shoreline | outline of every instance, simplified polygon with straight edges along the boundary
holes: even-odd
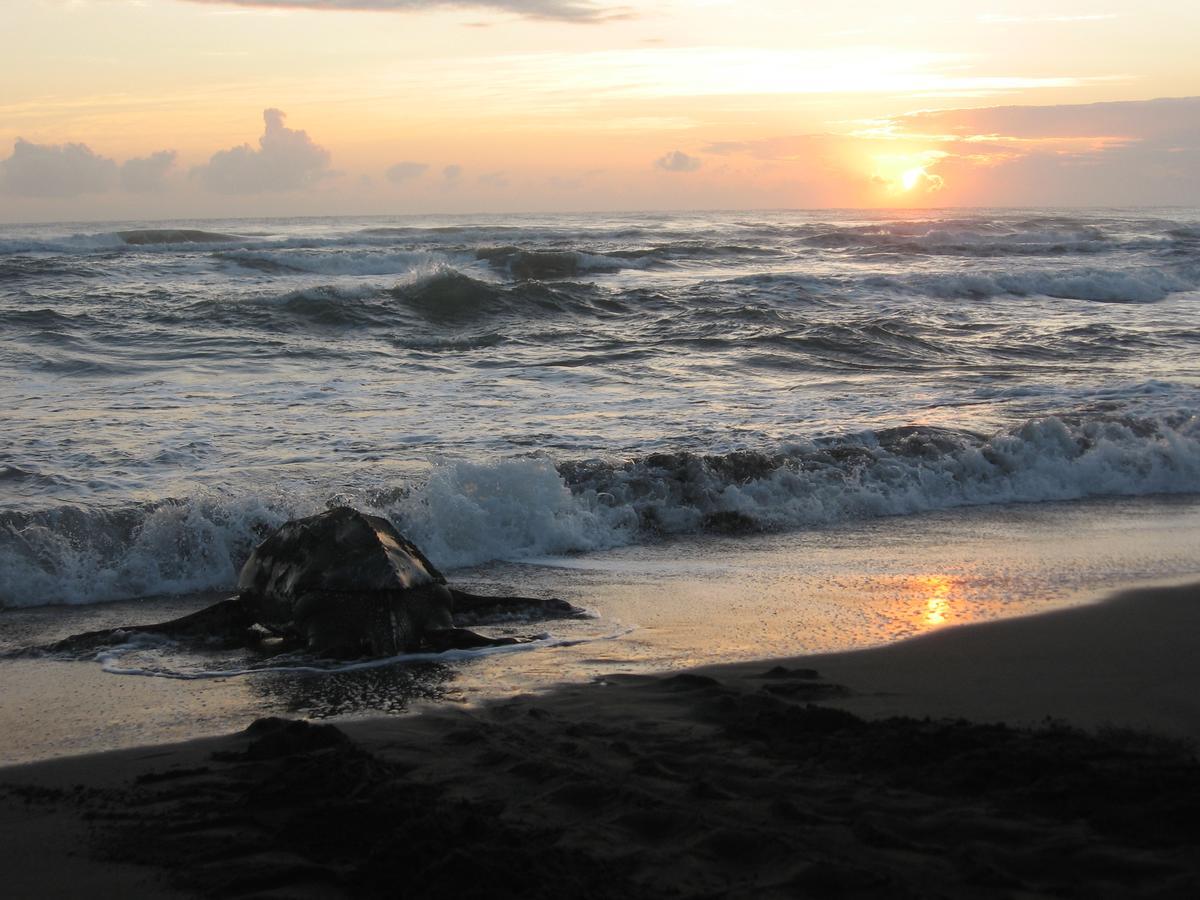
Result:
[[[100,886],[90,896],[383,896],[402,879],[424,897],[488,891],[491,896],[662,896],[668,893],[736,896],[953,894],[958,897],[1082,889],[1088,896],[1185,895],[1200,884],[1200,869],[1192,858],[1200,799],[1195,743],[1200,737],[1200,660],[1190,651],[1200,620],[1200,583],[1124,591],[1098,603],[1009,620],[965,625],[871,650],[722,665],[667,675],[620,675],[539,694],[330,726],[271,719],[227,736],[0,768],[0,847],[14,896],[70,897],[82,882]]]
[[[108,667],[89,660],[8,657],[0,662],[0,760],[10,764],[229,733],[258,717],[280,715],[342,722],[408,713],[425,702],[471,703],[543,691],[619,673],[655,675],[723,664],[887,646],[907,637],[962,625],[1095,602],[1116,588],[1194,573],[1200,506],[1141,498],[949,511],[899,520],[873,520],[810,532],[725,537],[700,536],[616,549],[579,558],[503,563],[454,573],[454,582],[477,593],[557,596],[594,612],[596,619],[498,625],[515,633],[545,630],[571,645],[451,662],[342,667],[322,676],[280,670],[250,649],[217,653],[162,645],[124,654],[119,665],[138,675],[113,675]],[[20,649],[83,632],[175,618],[212,603],[216,596],[196,596],[21,610],[0,614],[0,646]],[[218,673],[262,666],[250,677],[226,677]]]

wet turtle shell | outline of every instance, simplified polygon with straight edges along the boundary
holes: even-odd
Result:
[[[252,605],[263,623],[274,625],[295,624],[318,597],[359,596],[381,593],[391,594],[445,583],[445,579],[417,547],[401,535],[387,520],[343,506],[309,517],[288,522],[256,548],[241,570],[238,586],[243,601]]]

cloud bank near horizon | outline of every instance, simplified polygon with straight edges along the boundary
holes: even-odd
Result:
[[[341,173],[331,169],[332,152],[303,130],[286,127],[282,110],[267,108],[259,141],[216,151],[202,164],[180,170],[174,150],[162,150],[119,162],[82,143],[42,144],[18,138],[8,159],[0,159],[0,193],[18,199],[27,213],[55,207],[69,215],[63,203],[77,197],[77,209],[134,209],[139,197],[154,197],[155,211],[187,216],[189,207],[235,198],[264,209],[286,197],[312,214],[331,209],[368,211],[396,201],[343,179],[339,191],[318,190],[337,176],[378,174],[404,190],[411,211],[467,210],[468,202],[490,210],[606,208],[622,190],[653,208],[680,208],[679,204],[739,206],[922,206],[1200,205],[1200,96],[1142,101],[928,110],[867,122],[846,133],[800,134],[685,144],[661,156],[609,167],[603,180],[583,181],[577,175],[582,161],[564,156],[549,167],[503,157],[466,163],[409,160]]]
[[[166,189],[166,176],[173,167],[178,154],[173,150],[164,150],[143,158],[135,158],[128,160],[121,166],[120,175],[122,189],[132,193],[156,193]]]
[[[477,9],[516,15],[523,18],[581,24],[596,24],[617,20],[631,18],[633,14],[627,7],[602,5],[586,0],[187,0],[187,2],[215,5],[336,12],[408,13],[450,9]]]
[[[173,165],[176,155],[175,150],[164,150],[143,158],[133,158],[120,165],[112,159],[96,153],[84,143],[40,144],[17,138],[11,157],[0,161],[0,192],[18,197],[50,199],[75,198],[83,195],[107,193],[117,187],[129,193],[148,193],[164,190],[166,174]]]

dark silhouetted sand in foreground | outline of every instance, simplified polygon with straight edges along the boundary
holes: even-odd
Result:
[[[0,769],[0,839],[6,896],[21,897],[753,897],[1200,897],[1200,772],[1193,749],[1200,734],[1200,660],[1193,650],[1200,623],[1200,586],[1137,591],[1095,606],[1031,618],[956,629],[880,650],[717,668],[665,677],[624,677],[466,709],[435,708],[416,716],[330,726],[267,719],[229,737]]]

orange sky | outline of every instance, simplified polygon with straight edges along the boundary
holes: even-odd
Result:
[[[771,0],[606,3],[601,0],[29,0],[6,10],[5,54],[0,55],[0,221],[199,216],[731,207],[1200,204],[1200,106],[1196,100],[1147,101],[1200,95],[1194,39],[1200,32],[1200,4],[1177,2],[1012,2],[990,5],[943,2],[812,4]]]

